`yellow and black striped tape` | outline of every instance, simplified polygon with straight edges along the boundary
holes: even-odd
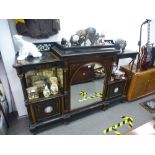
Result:
[[[80,102],[92,99],[99,97],[102,97],[103,96],[102,93],[98,92],[97,93],[96,91],[94,96],[86,96],[89,94],[85,91],[82,91],[81,90],[80,95],[84,97],[78,101]]]
[[[98,97],[102,97],[103,96],[102,93],[98,92],[95,92],[95,96]]]
[[[86,91],[82,91],[81,90],[80,95],[85,97],[85,95],[86,97],[88,93]]]
[[[104,134],[105,134],[111,131],[114,131],[116,135],[120,135],[121,134],[117,129],[117,128],[122,126],[127,123],[128,123],[130,128],[134,127],[133,126],[133,119],[130,115],[130,117],[123,116],[120,118],[124,118],[124,121],[122,121],[119,123],[115,125],[113,125],[113,126],[106,129],[102,131],[103,133]]]

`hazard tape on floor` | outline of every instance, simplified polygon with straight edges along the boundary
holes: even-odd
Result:
[[[103,134],[107,134],[109,132],[114,131],[116,135],[120,135],[121,134],[117,129],[117,128],[122,126],[126,124],[127,122],[128,124],[128,125],[131,129],[133,126],[133,119],[130,115],[130,117],[124,116],[120,117],[124,119],[124,120],[117,124],[112,126],[113,127],[110,127],[102,131]]]
[[[85,97],[85,95],[86,97],[88,93],[86,91],[82,91],[81,90],[80,95]]]
[[[81,99],[79,99],[79,103],[80,102],[92,99],[99,97],[102,97],[103,96],[102,93],[98,92],[95,92],[95,95],[91,96],[86,96],[89,94],[85,91],[81,91],[80,94],[80,95],[84,97]]]

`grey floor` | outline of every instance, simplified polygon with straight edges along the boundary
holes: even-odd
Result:
[[[50,126],[52,127],[37,134],[40,135],[103,135],[102,130],[103,130],[109,127],[118,123],[124,119],[120,118],[122,116],[132,116],[133,118],[133,126],[132,130],[150,121],[155,114],[149,112],[141,106],[138,104],[155,98],[155,95],[151,95],[136,101],[132,102],[127,102],[122,104],[118,104],[114,106],[111,107],[105,111],[98,111],[92,114],[70,122],[69,124],[62,124],[64,123],[54,126]],[[28,135],[33,134],[29,132],[28,123],[28,119],[29,118],[25,117],[12,121],[12,123],[11,123],[7,133],[9,135]],[[126,123],[124,126],[118,128],[118,130],[122,133],[120,134],[125,134],[131,130]],[[116,133],[112,132],[109,132],[108,135],[113,135]]]

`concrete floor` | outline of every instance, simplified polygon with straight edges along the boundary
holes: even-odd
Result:
[[[154,94],[138,100],[137,101],[122,103],[124,104],[118,104],[109,108],[108,109],[104,111],[100,110],[95,112],[91,114],[75,120],[66,125],[67,124],[60,123],[56,125],[51,125],[43,131],[38,133],[38,135],[103,135],[102,131],[107,128],[118,123],[124,119],[120,118],[122,116],[132,116],[134,121],[133,122],[133,126],[132,130],[146,123],[150,121],[155,114],[150,112],[145,109],[139,104],[152,99],[155,98],[155,94]],[[7,132],[8,135],[28,135],[32,134],[29,130],[29,122],[27,117],[22,117],[24,118],[15,119],[11,121],[10,127]],[[125,126],[119,127],[119,131],[120,131],[122,135],[128,132],[132,129],[128,127],[128,124],[123,125]],[[114,131],[107,133],[109,135],[115,135]]]

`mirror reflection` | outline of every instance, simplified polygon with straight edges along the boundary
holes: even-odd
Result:
[[[97,63],[89,63],[79,67],[81,68],[77,71],[72,80],[71,91],[71,110],[72,110],[84,107],[102,101],[102,98],[104,98],[104,93],[103,95],[104,88],[105,72],[104,68],[101,64]]]

